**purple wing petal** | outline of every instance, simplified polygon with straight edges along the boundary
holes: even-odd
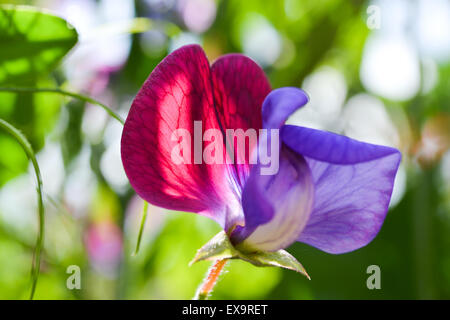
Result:
[[[275,251],[288,246],[295,241],[307,222],[313,206],[314,188],[309,168],[304,159],[284,146],[280,153],[279,171],[274,175],[262,175],[260,165],[256,165],[252,168],[250,176],[243,190],[242,202],[245,218],[245,227],[238,226],[232,234],[231,238],[235,245],[241,243],[246,250],[269,251]]]
[[[309,99],[305,92],[295,87],[285,87],[283,88],[275,89],[265,98],[262,109],[263,128],[270,129],[279,129],[290,115],[298,109],[305,105]]]
[[[307,128],[285,125],[281,132],[283,142],[298,153],[304,156],[311,170],[315,186],[315,201],[313,211],[306,226],[298,238],[298,241],[304,242],[327,252],[337,254],[355,250],[366,245],[376,236],[382,225],[386,215],[392,192],[395,177],[401,158],[401,153],[397,149],[359,142],[336,134]]]
[[[286,125],[281,129],[281,137],[283,142],[300,154],[310,157],[316,160],[323,161],[335,164],[354,164],[388,156],[400,152],[393,148],[365,143],[340,135],[329,132],[308,128],[298,126]]]

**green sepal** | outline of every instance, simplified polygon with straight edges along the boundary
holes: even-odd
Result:
[[[215,236],[202,247],[198,250],[193,260],[189,264],[190,266],[196,262],[206,260],[212,261],[217,260],[229,259],[236,258],[240,253],[234,248],[225,232],[223,231]]]
[[[271,266],[279,267],[295,271],[304,275],[310,280],[310,278],[305,269],[299,261],[285,250],[280,250],[273,252],[259,252],[251,253],[244,255],[242,254],[240,258],[251,263],[256,266],[260,267]]]
[[[195,258],[188,264],[191,265],[196,262],[206,260],[211,261],[227,259],[240,259],[250,263],[258,267],[268,267],[270,266],[279,267],[295,271],[304,275],[309,279],[310,278],[305,269],[300,262],[285,250],[279,250],[275,252],[265,252],[261,251],[251,252],[244,252],[237,249],[231,243],[227,234],[223,231],[215,236],[197,251]]]

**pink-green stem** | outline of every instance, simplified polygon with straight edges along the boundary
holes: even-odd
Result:
[[[223,271],[225,266],[228,262],[229,261],[226,259],[215,261],[208,271],[206,278],[204,280],[200,285],[194,298],[194,300],[207,300],[210,294],[217,283],[219,277]]]

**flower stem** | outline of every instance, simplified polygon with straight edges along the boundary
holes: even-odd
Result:
[[[209,295],[212,291],[217,282],[220,275],[224,269],[225,266],[228,261],[226,258],[222,260],[217,260],[209,269],[206,277],[199,287],[195,296],[193,300],[207,300]]]
[[[123,125],[124,121],[121,116],[116,113],[110,108],[102,103],[88,96],[68,91],[63,90],[58,88],[45,88],[23,87],[0,87],[0,92],[26,93],[53,93],[67,96],[83,101],[102,107],[107,113],[118,121]]]

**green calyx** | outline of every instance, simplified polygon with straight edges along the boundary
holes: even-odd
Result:
[[[284,250],[280,250],[273,252],[256,251],[250,252],[239,250],[232,245],[227,234],[223,231],[221,231],[197,251],[196,255],[189,265],[191,265],[199,261],[212,261],[228,259],[240,259],[250,263],[258,267],[279,267],[295,271],[304,275],[309,279],[310,278],[302,264],[295,259],[291,254]]]

